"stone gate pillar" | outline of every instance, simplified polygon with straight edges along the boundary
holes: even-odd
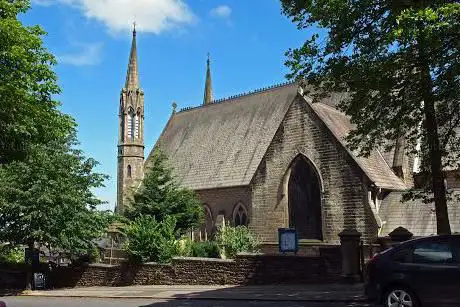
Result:
[[[361,233],[354,229],[344,229],[339,235],[341,244],[342,266],[342,277],[347,281],[355,282],[360,280],[360,243]]]

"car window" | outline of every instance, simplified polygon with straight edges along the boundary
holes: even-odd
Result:
[[[407,263],[412,262],[412,249],[410,248],[403,248],[393,253],[393,255],[391,255],[391,259],[394,261],[402,263]]]
[[[455,235],[457,236],[454,236],[454,258],[457,263],[460,263],[460,237],[459,235]]]
[[[453,263],[453,254],[452,249],[449,243],[445,242],[419,242],[414,245],[412,253],[412,263],[429,263],[434,264]]]

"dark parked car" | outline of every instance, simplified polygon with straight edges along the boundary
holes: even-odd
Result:
[[[366,282],[365,291],[368,298],[375,302],[381,303],[387,307],[397,307],[410,306],[414,307],[451,305],[460,306],[460,235],[451,235],[449,236],[434,236],[415,239],[402,243],[376,255],[367,263],[366,272]]]

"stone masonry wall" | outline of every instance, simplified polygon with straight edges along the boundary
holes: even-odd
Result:
[[[107,265],[92,265],[80,267],[57,269],[52,276],[51,281],[55,288],[70,287],[111,286],[146,285],[224,285],[263,284],[296,283],[326,283],[338,281],[340,277],[341,261],[340,252],[338,248],[332,253],[325,257],[280,256],[268,255],[240,255],[234,260],[229,260],[198,258],[174,258],[171,265],[155,264],[132,265],[126,264],[113,266]]]
[[[297,155],[302,154],[315,165],[321,177],[323,186],[322,199],[322,217],[323,237],[325,242],[335,243],[339,241],[338,234],[346,227],[355,228],[363,234],[363,238],[366,242],[373,241],[377,235],[377,225],[367,201],[367,179],[362,171],[339,142],[335,138],[325,125],[316,115],[309,104],[298,97],[292,104],[265,155],[252,181],[252,211],[250,227],[262,238],[264,243],[275,243],[277,239],[277,228],[289,226],[287,192],[288,177],[287,173],[291,163]]]

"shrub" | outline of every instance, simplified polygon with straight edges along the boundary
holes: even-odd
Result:
[[[148,216],[142,216],[138,217],[126,227],[125,234],[126,232],[127,241],[125,245],[125,249],[131,261],[138,262],[153,262],[166,263],[171,261],[172,257],[177,254],[177,247],[175,235],[176,220],[170,216],[166,217],[163,221],[159,222],[155,220],[155,218]]]
[[[217,242],[213,241],[196,242],[192,241],[189,237],[184,237],[177,241],[177,255],[184,257],[190,257],[213,258],[220,258],[220,250]]]
[[[220,250],[218,244],[214,241],[205,241],[203,242],[194,242],[191,247],[192,247],[192,256],[194,257],[211,258],[220,258]]]
[[[0,262],[7,263],[24,263],[25,259],[24,252],[25,251],[21,248],[14,247],[7,245],[3,246],[0,246]]]
[[[92,245],[86,252],[80,255],[70,255],[68,256],[72,259],[72,263],[75,265],[80,265],[84,263],[96,263],[100,261],[101,257],[101,253],[99,249],[96,245]]]
[[[241,226],[234,227],[227,225],[219,229],[217,236],[217,241],[224,258],[234,258],[237,253],[244,252],[258,252],[259,243],[257,239],[251,231],[247,227]]]
[[[186,236],[184,236],[176,242],[177,246],[177,255],[183,257],[191,257],[192,255],[192,248],[193,242],[190,237]]]

